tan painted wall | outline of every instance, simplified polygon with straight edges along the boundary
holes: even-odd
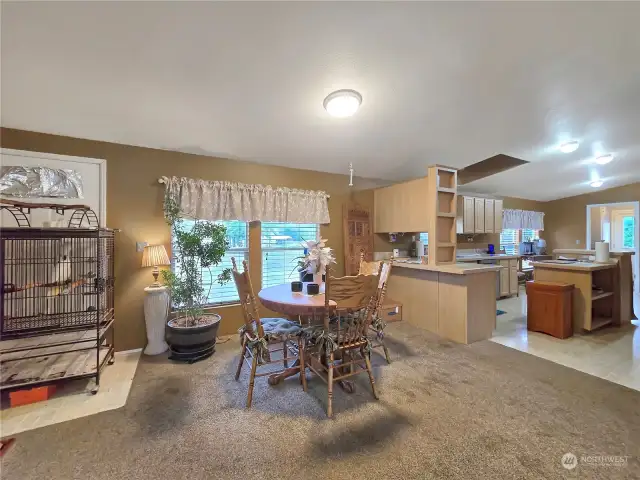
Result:
[[[361,190],[378,186],[378,182],[356,179],[356,189],[349,188],[347,176],[234,161],[230,160],[94,141],[2,128],[0,132],[0,147],[106,159],[108,176],[107,209],[107,222],[110,227],[122,229],[117,239],[116,275],[117,343],[118,351],[144,346],[145,334],[142,305],[143,299],[143,287],[149,283],[150,273],[138,267],[141,261],[140,254],[135,251],[135,241],[169,244],[169,231],[163,220],[162,209],[163,188],[157,181],[158,176],[169,175],[264,184],[327,191],[331,196],[329,207],[332,223],[321,228],[321,233],[336,251],[338,273],[343,272],[342,208],[345,203],[352,201],[373,209],[373,190]],[[584,248],[587,204],[630,201],[640,200],[640,182],[632,185],[549,202],[540,202],[508,197],[504,199],[504,208],[544,211],[546,215],[543,237],[549,242],[549,248]],[[233,333],[242,322],[239,307],[225,307],[218,309],[223,316],[222,333]],[[489,243],[499,244],[499,235],[486,234],[474,237],[473,244],[463,243],[458,248],[484,248]],[[253,282],[257,290],[260,285],[260,251],[253,251],[251,257]],[[375,235],[375,251],[391,251],[394,247],[385,236]],[[250,233],[252,244],[259,242],[257,227],[251,226]],[[580,239],[581,244],[576,246],[575,239]]]
[[[143,288],[151,282],[150,270],[140,268],[141,254],[136,252],[135,243],[141,241],[169,246],[169,230],[163,219],[162,204],[164,187],[157,182],[158,177],[165,175],[263,184],[326,191],[330,194],[329,207],[331,224],[321,226],[321,234],[335,250],[338,274],[344,272],[342,210],[345,202],[354,201],[373,209],[373,191],[358,192],[348,186],[348,176],[272,166],[102,142],[2,128],[0,132],[0,146],[7,148],[106,159],[107,163],[107,226],[123,230],[117,235],[116,248],[116,349],[121,350],[138,348],[146,344],[143,311]],[[243,321],[238,306],[217,308],[222,317],[221,334],[235,333]],[[257,291],[260,287],[260,251],[255,249],[251,258],[253,284]],[[355,183],[361,188],[377,186],[377,182],[355,179]],[[259,241],[256,227],[250,227],[251,245]]]
[[[548,248],[585,248],[586,230],[586,205],[593,204],[626,202],[633,201],[640,201],[640,183],[628,185],[548,202],[544,203],[545,219],[545,238],[548,243]],[[576,244],[577,239],[580,243]]]

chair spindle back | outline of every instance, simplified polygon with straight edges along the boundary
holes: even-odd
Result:
[[[243,260],[243,272],[238,271],[236,260],[232,256],[232,274],[240,299],[240,303],[242,308],[245,326],[245,330],[249,333],[257,334],[261,338],[265,335],[260,320],[258,305],[254,293],[246,260]],[[254,332],[254,323],[257,330],[257,332]]]
[[[364,259],[365,257],[364,252],[361,252],[360,257],[359,271],[359,275],[377,275],[378,271],[382,262],[380,261],[373,261],[369,262]]]
[[[335,312],[340,316],[345,314],[356,313],[351,320],[343,325],[339,324],[337,344],[357,342],[365,333],[372,320],[373,306],[376,295],[379,276],[367,276],[363,275],[339,277],[332,277],[327,268],[325,287],[325,329],[329,330],[329,319],[331,311],[329,305],[329,300],[336,302]]]

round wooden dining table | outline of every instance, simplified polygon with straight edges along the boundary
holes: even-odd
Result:
[[[264,288],[258,294],[259,299],[264,306],[270,310],[288,316],[305,316],[312,317],[322,312],[325,306],[324,284],[321,284],[320,293],[316,295],[310,295],[306,293],[306,288],[307,284],[304,283],[302,292],[291,292],[291,284],[285,284]],[[335,307],[336,303],[333,301],[329,302],[330,307]]]
[[[303,284],[303,292],[291,292],[291,284],[283,284],[265,288],[259,291],[258,296],[262,304],[270,310],[279,313],[288,317],[305,317],[309,325],[313,319],[319,319],[316,321],[322,321],[321,313],[323,313],[325,306],[324,284],[321,284],[320,293],[316,295],[310,295],[306,293],[306,284]],[[298,373],[299,360],[297,358],[295,363],[289,368],[278,374],[271,375],[268,380],[270,385],[275,385],[279,383],[283,380]],[[330,307],[337,307],[334,301],[329,302]]]

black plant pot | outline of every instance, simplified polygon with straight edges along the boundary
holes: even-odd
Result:
[[[203,316],[211,320],[211,323],[192,327],[184,327],[172,326],[172,319],[167,323],[166,332],[166,340],[170,348],[170,354],[169,359],[191,363],[207,358],[214,353],[217,334],[221,319],[220,315],[214,314],[207,314]]]
[[[304,282],[309,283],[314,281],[312,273],[300,272],[300,281]],[[322,276],[322,281],[325,282],[326,280],[324,273]]]

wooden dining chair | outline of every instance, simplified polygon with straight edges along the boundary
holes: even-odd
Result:
[[[310,370],[327,383],[328,392],[327,401],[327,416],[332,417],[333,384],[349,377],[367,371],[374,398],[378,399],[370,359],[370,345],[366,333],[372,318],[372,309],[377,291],[378,277],[361,275],[336,278],[331,276],[327,268],[325,287],[325,296],[324,321],[322,326],[307,334],[307,340],[304,347],[308,356]],[[337,307],[330,307],[330,301],[334,301]]]
[[[359,269],[358,275],[377,275],[382,261],[366,261],[364,252],[361,252],[360,256]]]
[[[378,291],[376,296],[371,325],[369,327],[369,332],[375,334],[369,337],[372,344],[372,348],[383,348],[385,359],[389,365],[391,362],[389,352],[384,340],[384,329],[387,325],[382,318],[381,313],[386,292],[388,280],[391,273],[392,261],[388,260],[372,262],[368,262],[364,260],[364,254],[361,254],[360,265],[360,274],[365,275],[376,275],[380,272],[378,284]]]
[[[246,407],[251,408],[255,377],[275,375],[285,370],[271,370],[265,372],[257,373],[260,368],[276,363],[283,363],[284,369],[289,369],[289,360],[297,358],[296,366],[290,368],[298,368],[301,373],[305,371],[301,334],[302,330],[298,323],[282,318],[260,318],[258,306],[253,289],[246,260],[243,263],[243,272],[238,271],[236,260],[232,257],[232,274],[240,299],[244,320],[244,325],[240,330],[241,352],[235,377],[236,381],[239,379],[243,365],[247,363],[251,369],[250,373]],[[282,353],[282,359],[272,360],[271,353]],[[305,376],[301,374],[301,381],[304,392],[307,388]],[[270,349],[270,345],[278,345],[278,348]],[[293,356],[289,356],[290,352]]]

